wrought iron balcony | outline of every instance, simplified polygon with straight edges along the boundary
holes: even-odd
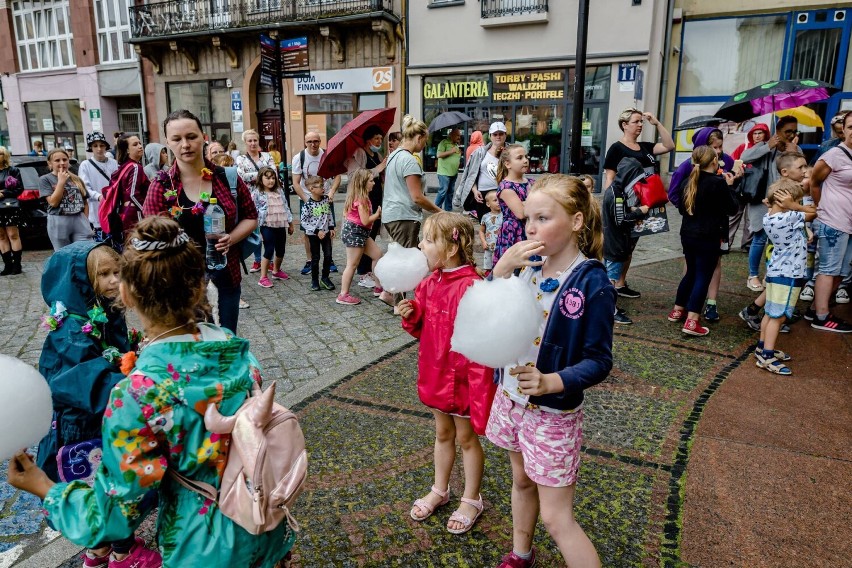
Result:
[[[481,0],[481,18],[495,18],[534,14],[548,13],[548,0]]]
[[[256,27],[277,27],[286,22],[304,23],[385,12],[393,14],[393,0],[173,0],[155,1],[129,8],[132,34],[132,39],[139,40],[159,38],[189,34],[200,34],[216,30],[231,30]]]

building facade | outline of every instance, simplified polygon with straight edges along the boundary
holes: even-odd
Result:
[[[410,111],[429,121],[443,111],[459,109],[475,119],[464,127],[465,145],[473,129],[487,132],[489,122],[500,120],[507,125],[510,140],[526,146],[532,173],[568,172],[570,125],[574,106],[573,91],[579,1],[515,0],[425,0],[408,4],[407,33],[409,40],[407,69]],[[582,146],[580,172],[600,176],[607,147],[621,136],[616,117],[623,109],[635,106],[654,113],[658,111],[666,4],[660,0],[596,0],[590,3],[586,76],[583,92]],[[437,136],[426,151],[426,169],[434,169]]]
[[[85,134],[95,129],[109,134],[119,131],[141,135],[145,131],[139,61],[129,43],[130,31],[128,0],[0,0],[0,80],[3,109],[0,113],[0,142],[10,147],[13,154],[29,153],[35,140],[40,140],[48,150],[56,146],[71,147],[78,158],[85,158]]]
[[[399,8],[394,0],[325,0],[311,1],[269,0],[185,0],[139,3],[131,9],[132,44],[151,69],[149,112],[160,123],[167,113],[184,107],[199,116],[208,137],[226,144],[233,139],[243,151],[241,135],[247,129],[258,129],[263,148],[275,140],[280,150],[285,143],[288,157],[302,149],[305,131],[318,130],[324,142],[362,110],[401,106],[404,81],[401,72],[402,50]],[[283,79],[284,137],[281,132],[281,118],[274,100],[274,88],[262,80],[261,34],[279,40],[307,38],[309,76]],[[151,132],[154,139],[163,132]]]
[[[671,48],[666,91],[666,124],[671,126],[698,115],[714,114],[725,101],[740,91],[769,82],[787,79],[814,79],[830,83],[842,91],[825,103],[808,105],[826,124],[839,109],[852,109],[852,52],[849,48],[852,37],[852,3],[830,3],[823,0],[794,0],[790,2],[775,0],[756,0],[746,3],[734,0],[707,2],[696,0],[677,0],[674,4]],[[773,115],[767,115],[739,124],[721,125],[726,134],[724,148],[729,152],[746,139],[746,133],[756,122],[773,123]],[[814,152],[821,141],[830,134],[824,128],[799,122],[800,145],[807,154]],[[676,136],[677,150],[672,166],[689,157],[692,131],[683,131]]]

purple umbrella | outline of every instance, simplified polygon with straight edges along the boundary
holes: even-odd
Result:
[[[755,117],[812,103],[824,101],[840,90],[830,84],[819,81],[806,79],[804,80],[793,80],[775,81],[766,83],[735,95],[724,104],[714,116],[739,123]]]

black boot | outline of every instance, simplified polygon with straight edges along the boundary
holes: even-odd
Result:
[[[12,259],[12,270],[11,275],[17,275],[22,274],[22,251],[11,251]]]
[[[4,262],[4,267],[2,271],[0,271],[0,276],[9,275],[13,273],[14,263],[12,259],[12,252],[2,253],[2,258]]]

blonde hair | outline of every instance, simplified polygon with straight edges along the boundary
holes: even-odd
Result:
[[[79,189],[83,198],[88,198],[88,194],[84,183],[81,178],[74,174],[68,169],[67,174],[69,178]],[[48,153],[46,158],[49,166],[53,156],[58,153],[62,153],[70,160],[70,156],[64,148],[56,147]],[[51,171],[52,173],[52,166]]]
[[[689,215],[693,214],[694,207],[700,173],[712,164],[718,163],[718,157],[713,149],[710,146],[705,145],[697,147],[693,150],[691,158],[693,167],[683,192],[683,204],[685,209]]]
[[[499,185],[508,173],[508,163],[511,159],[511,152],[517,149],[525,150],[523,146],[519,144],[509,144],[502,148],[498,157],[498,164],[496,176],[496,183]]]
[[[444,211],[432,215],[425,220],[423,227],[423,236],[434,242],[443,253],[445,261],[452,257],[446,254],[454,243],[458,246],[456,254],[459,256],[460,264],[476,267],[473,245],[474,241],[474,232],[472,223],[467,217],[459,213],[448,212]]]
[[[252,136],[252,135],[258,138],[259,141],[259,135],[257,131],[253,129],[248,129],[250,130],[245,130],[242,134],[241,139],[242,137],[243,142],[246,142],[247,137]]]
[[[201,321],[210,312],[206,297],[204,256],[194,242],[190,240],[176,246],[138,250],[133,246],[126,246],[123,256],[124,263],[121,268],[121,279],[128,293],[133,299],[133,307],[148,319],[166,327]],[[131,230],[127,243],[135,239],[152,242],[173,243],[183,229],[176,221],[162,216],[152,216],[143,219]]]
[[[234,161],[233,157],[226,153],[221,153],[214,156],[211,160],[214,164],[223,167],[230,167],[234,165]]]
[[[317,185],[324,186],[325,181],[322,177],[314,175],[315,176],[308,176],[305,180],[305,188],[309,189],[313,186]]]
[[[404,140],[413,140],[417,135],[428,136],[428,128],[425,122],[416,118],[411,115],[405,115],[402,120],[401,132]]]
[[[618,125],[621,131],[624,132],[624,125],[628,123],[633,114],[638,114],[643,117],[643,112],[633,107],[625,109],[621,112],[618,118]]]
[[[361,202],[365,200],[369,200],[368,181],[374,176],[369,170],[362,168],[358,168],[353,173],[349,174],[349,178],[347,190],[347,195],[344,207],[344,212],[349,213],[356,202]]]
[[[578,248],[586,257],[601,260],[603,248],[603,233],[601,211],[598,203],[579,178],[563,174],[548,174],[538,179],[530,190],[530,196],[534,191],[543,193],[558,203],[571,217],[579,212],[583,218],[583,226],[576,234]]]
[[[105,245],[100,245],[92,248],[86,259],[86,263],[87,275],[97,297],[104,296],[103,290],[99,289],[98,275],[100,274],[102,268],[109,263],[113,263],[115,268],[119,269],[121,265],[121,258],[117,252],[109,246]]]
[[[275,185],[273,191],[282,187],[282,184],[279,178],[275,169],[271,167],[267,166],[262,166],[258,172],[257,177],[256,186],[259,191],[269,191],[263,183],[263,178],[268,172],[272,173],[275,180]]]
[[[5,146],[0,146],[0,170],[5,169],[11,166],[10,160],[11,158],[10,152],[8,150]]]
[[[794,201],[800,201],[804,195],[804,191],[801,184],[788,178],[780,178],[767,188],[766,197],[767,205],[772,206],[780,203],[776,198],[777,192],[785,191],[789,193]]]
[[[775,162],[776,168],[779,174],[780,174],[783,169],[790,169],[798,159],[802,159],[806,160],[806,157],[801,152],[793,151],[786,151],[777,156]]]

